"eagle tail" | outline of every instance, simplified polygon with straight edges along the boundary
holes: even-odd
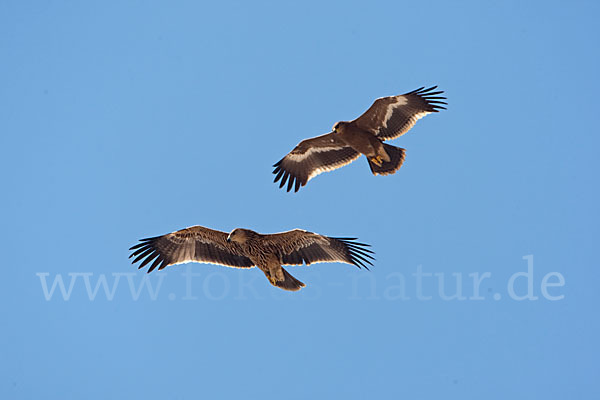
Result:
[[[374,163],[368,158],[367,159],[371,170],[374,175],[387,175],[395,173],[402,165],[404,161],[405,157],[405,149],[387,144],[383,143],[384,148],[391,160],[387,162],[383,161],[380,167]]]
[[[283,281],[273,281],[274,286],[276,286],[282,289],[290,291],[297,291],[306,286],[304,283],[296,279],[283,268],[282,268],[284,279]]]

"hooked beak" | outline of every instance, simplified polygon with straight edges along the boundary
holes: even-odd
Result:
[[[230,235],[229,235],[226,240],[229,244],[231,242],[231,238]]]

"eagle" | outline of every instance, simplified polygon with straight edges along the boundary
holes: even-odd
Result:
[[[164,235],[142,239],[135,245],[130,248],[131,254],[129,258],[135,257],[131,264],[141,261],[138,270],[152,262],[147,272],[149,273],[156,269],[160,270],[171,265],[191,262],[210,263],[229,267],[242,268],[258,267],[265,275],[271,284],[279,288],[290,291],[298,291],[306,285],[295,278],[284,269],[281,265],[298,265],[325,262],[338,262],[350,264],[367,269],[372,263],[374,252],[368,249],[370,245],[358,242],[356,238],[337,238],[325,236],[299,229],[273,234],[261,234],[248,229],[237,228],[228,233],[199,226],[193,226]]]
[[[295,193],[311,179],[321,173],[337,169],[352,162],[362,154],[366,156],[373,175],[387,175],[395,173],[401,166],[405,158],[405,149],[387,144],[383,141],[394,139],[409,131],[420,118],[444,108],[446,98],[440,95],[444,91],[436,91],[437,85],[429,88],[422,87],[402,95],[378,98],[364,114],[352,121],[341,121],[334,124],[332,132],[302,141],[289,153],[274,165],[275,182],[281,180],[279,187],[281,188],[287,183],[287,192],[294,188]]]

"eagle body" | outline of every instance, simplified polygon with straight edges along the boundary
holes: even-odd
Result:
[[[275,286],[281,285],[285,282],[284,270],[282,266],[283,260],[277,248],[267,240],[265,240],[265,236],[251,230],[238,228],[231,233],[227,240],[229,241],[233,240],[240,245],[243,254],[247,256],[253,264],[257,266],[265,275],[271,284]],[[287,290],[297,290],[305,286],[301,281],[296,281],[299,283],[289,282],[285,285],[293,288]]]
[[[364,155],[369,159],[380,158],[388,162],[390,161],[390,157],[385,150],[383,142],[372,132],[363,129],[355,123],[351,122],[338,122],[334,127],[333,132],[348,146],[354,150]]]
[[[298,229],[274,234],[260,234],[249,229],[235,228],[230,234],[200,226],[195,226],[160,236],[143,239],[136,245],[132,246],[130,258],[135,257],[132,263],[140,262],[139,269],[152,262],[147,272],[171,265],[190,262],[210,263],[237,268],[247,268],[258,267],[265,275],[271,284],[284,290],[297,291],[306,285],[295,278],[284,269],[282,265],[298,265],[325,262],[338,262],[350,264],[368,269],[367,264],[372,266],[373,252],[368,249],[369,245],[356,242],[354,238],[333,238]]]
[[[378,98],[367,111],[353,121],[336,123],[330,133],[301,141],[294,149],[274,165],[275,182],[281,181],[278,187],[282,188],[287,184],[288,193],[293,187],[296,192],[311,179],[321,173],[337,169],[352,162],[364,154],[374,175],[387,175],[395,173],[403,164],[405,157],[405,149],[384,143],[384,141],[394,139],[409,131],[420,118],[445,108],[445,97],[439,96],[444,91],[435,91],[436,86],[429,88],[421,88],[401,95]]]

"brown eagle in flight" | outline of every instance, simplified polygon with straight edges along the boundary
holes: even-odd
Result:
[[[281,265],[298,265],[322,262],[338,262],[350,264],[368,269],[367,265],[373,265],[370,260],[374,260],[372,251],[368,249],[369,245],[357,242],[355,238],[333,238],[298,229],[274,234],[260,234],[251,230],[238,228],[228,233],[219,231],[200,226],[194,226],[161,236],[144,239],[129,249],[133,251],[129,258],[136,257],[131,263],[143,260],[139,266],[140,269],[151,262],[148,273],[156,269],[160,270],[170,265],[191,262],[209,263],[238,268],[251,268],[255,266],[262,270],[272,285],[286,290],[297,291],[306,285],[296,279],[285,270]]]
[[[288,154],[274,165],[275,182],[281,179],[280,189],[287,183],[288,193],[293,187],[296,192],[312,178],[323,172],[334,170],[352,162],[362,154],[366,156],[373,175],[386,175],[395,173],[401,166],[405,157],[405,149],[382,143],[386,140],[395,139],[410,130],[419,119],[430,113],[437,112],[444,108],[446,98],[440,95],[444,91],[435,91],[437,85],[426,89],[423,87],[405,94],[377,99],[367,111],[355,120],[337,122],[330,133],[302,141]]]

